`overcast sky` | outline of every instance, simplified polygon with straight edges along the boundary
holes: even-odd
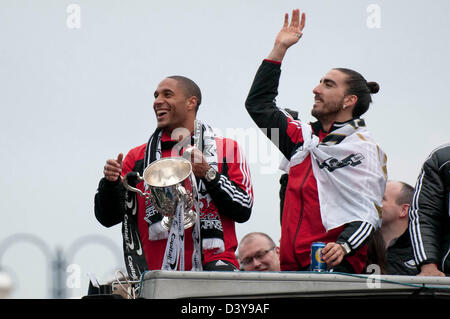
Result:
[[[0,242],[17,233],[32,234],[41,238],[52,252],[58,247],[67,252],[78,239],[93,235],[102,236],[117,246],[115,253],[97,241],[79,247],[69,262],[79,266],[81,285],[69,289],[69,297],[85,296],[87,289],[87,272],[94,272],[101,283],[111,279],[115,270],[123,268],[120,225],[106,229],[95,220],[93,209],[93,199],[106,160],[146,142],[156,126],[152,107],[154,89],[164,77],[177,74],[192,78],[202,88],[203,100],[198,116],[225,135],[238,140],[246,151],[254,184],[255,202],[251,218],[247,223],[237,225],[238,240],[248,231],[264,231],[278,241],[280,236],[278,191],[280,173],[277,168],[280,154],[258,130],[244,108],[244,102],[257,69],[270,50],[283,21],[283,14],[297,7],[306,12],[307,21],[301,41],[289,50],[283,63],[278,99],[279,106],[297,109],[301,121],[313,121],[310,112],[313,102],[312,90],[326,72],[333,67],[348,67],[361,72],[367,80],[379,82],[381,88],[365,117],[368,128],[387,155],[389,178],[415,184],[422,162],[434,148],[450,140],[448,84],[450,48],[448,44],[450,1],[367,1],[363,0],[245,1],[144,1],[82,0],[77,2],[58,0],[0,0],[0,98],[1,112],[0,141],[2,172],[0,183],[1,202]],[[46,298],[50,296],[48,261],[37,246],[24,242],[16,242],[1,253],[3,267],[14,279],[13,298]]]

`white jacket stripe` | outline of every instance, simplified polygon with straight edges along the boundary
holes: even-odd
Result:
[[[348,242],[351,246],[353,250],[359,247],[367,238],[371,233],[373,226],[366,222],[365,222],[361,224],[361,225],[355,233],[349,238]]]
[[[419,208],[418,199],[420,195],[424,175],[424,171],[422,170],[421,174],[418,179],[416,184],[415,191],[409,213],[410,223],[410,233],[413,249],[414,255],[417,263],[421,263],[423,261],[427,259],[425,252],[421,234],[419,220],[419,216],[418,212]]]

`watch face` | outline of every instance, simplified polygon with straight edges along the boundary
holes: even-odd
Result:
[[[347,254],[351,252],[351,250],[347,243],[342,243],[341,245],[344,249],[346,253]]]
[[[207,181],[213,181],[211,180],[215,179],[216,175],[216,171],[215,170],[211,168],[212,169],[210,169],[206,172],[206,176],[205,177]]]

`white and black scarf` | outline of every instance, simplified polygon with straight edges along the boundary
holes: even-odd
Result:
[[[196,242],[199,242],[201,237],[201,246],[200,250],[215,249],[217,254],[224,251],[223,230],[219,214],[203,182],[199,180],[197,181],[198,195],[197,207],[200,218],[200,223],[195,225],[193,231],[194,249],[192,270],[201,270],[201,263],[199,264],[198,257],[201,252],[196,250],[200,245],[196,246]],[[184,246],[180,239],[184,239],[184,230],[182,235],[174,231],[177,227],[181,230],[184,224],[183,220],[175,218],[171,228],[170,233],[162,226],[161,222],[163,217],[155,208],[149,198],[145,202],[145,219],[149,225],[149,240],[155,240],[168,239],[163,269],[172,269],[177,255],[180,259],[180,270],[183,270]],[[196,126],[199,132],[194,134],[194,140],[199,139],[197,143],[205,158],[209,165],[218,171],[217,147],[214,133],[211,127],[203,124],[197,120]],[[162,130],[157,129],[150,138],[147,144],[144,160],[144,168],[162,157],[161,142]],[[183,148],[190,145],[190,136],[176,145],[179,150],[178,156]],[[171,247],[171,242],[179,240],[181,246],[177,248],[179,252],[174,255],[174,247]],[[144,182],[145,191],[148,192],[148,185]],[[182,218],[183,214],[177,209],[177,214]],[[171,252],[173,256],[169,256]]]
[[[313,171],[316,178],[320,205],[320,209],[323,225],[327,231],[353,221],[366,221],[375,228],[379,228],[381,221],[381,215],[382,199],[387,178],[386,161],[386,156],[379,146],[375,143],[365,126],[364,120],[356,119],[350,122],[343,124],[320,142],[318,137],[312,131],[310,124],[301,124],[302,134],[304,141],[303,145],[296,150],[286,168],[289,169],[301,163],[310,153]]]

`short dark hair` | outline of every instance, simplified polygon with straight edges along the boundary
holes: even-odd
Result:
[[[190,97],[194,96],[197,98],[197,102],[196,111],[197,112],[199,107],[201,103],[202,98],[201,91],[199,87],[195,82],[188,78],[183,76],[176,75],[174,76],[169,76],[168,78],[176,80],[184,92],[186,97]]]
[[[335,68],[334,70],[339,71],[347,75],[346,83],[348,87],[346,94],[355,95],[357,96],[357,101],[354,109],[352,114],[353,118],[358,118],[368,110],[369,106],[372,101],[371,94],[374,94],[378,92],[380,88],[377,82],[367,82],[363,76],[359,73],[353,70],[345,68]]]
[[[402,186],[400,192],[400,193],[395,202],[396,202],[397,205],[410,204],[411,204],[413,198],[414,192],[414,188],[410,185],[404,182],[398,182],[403,185]]]

